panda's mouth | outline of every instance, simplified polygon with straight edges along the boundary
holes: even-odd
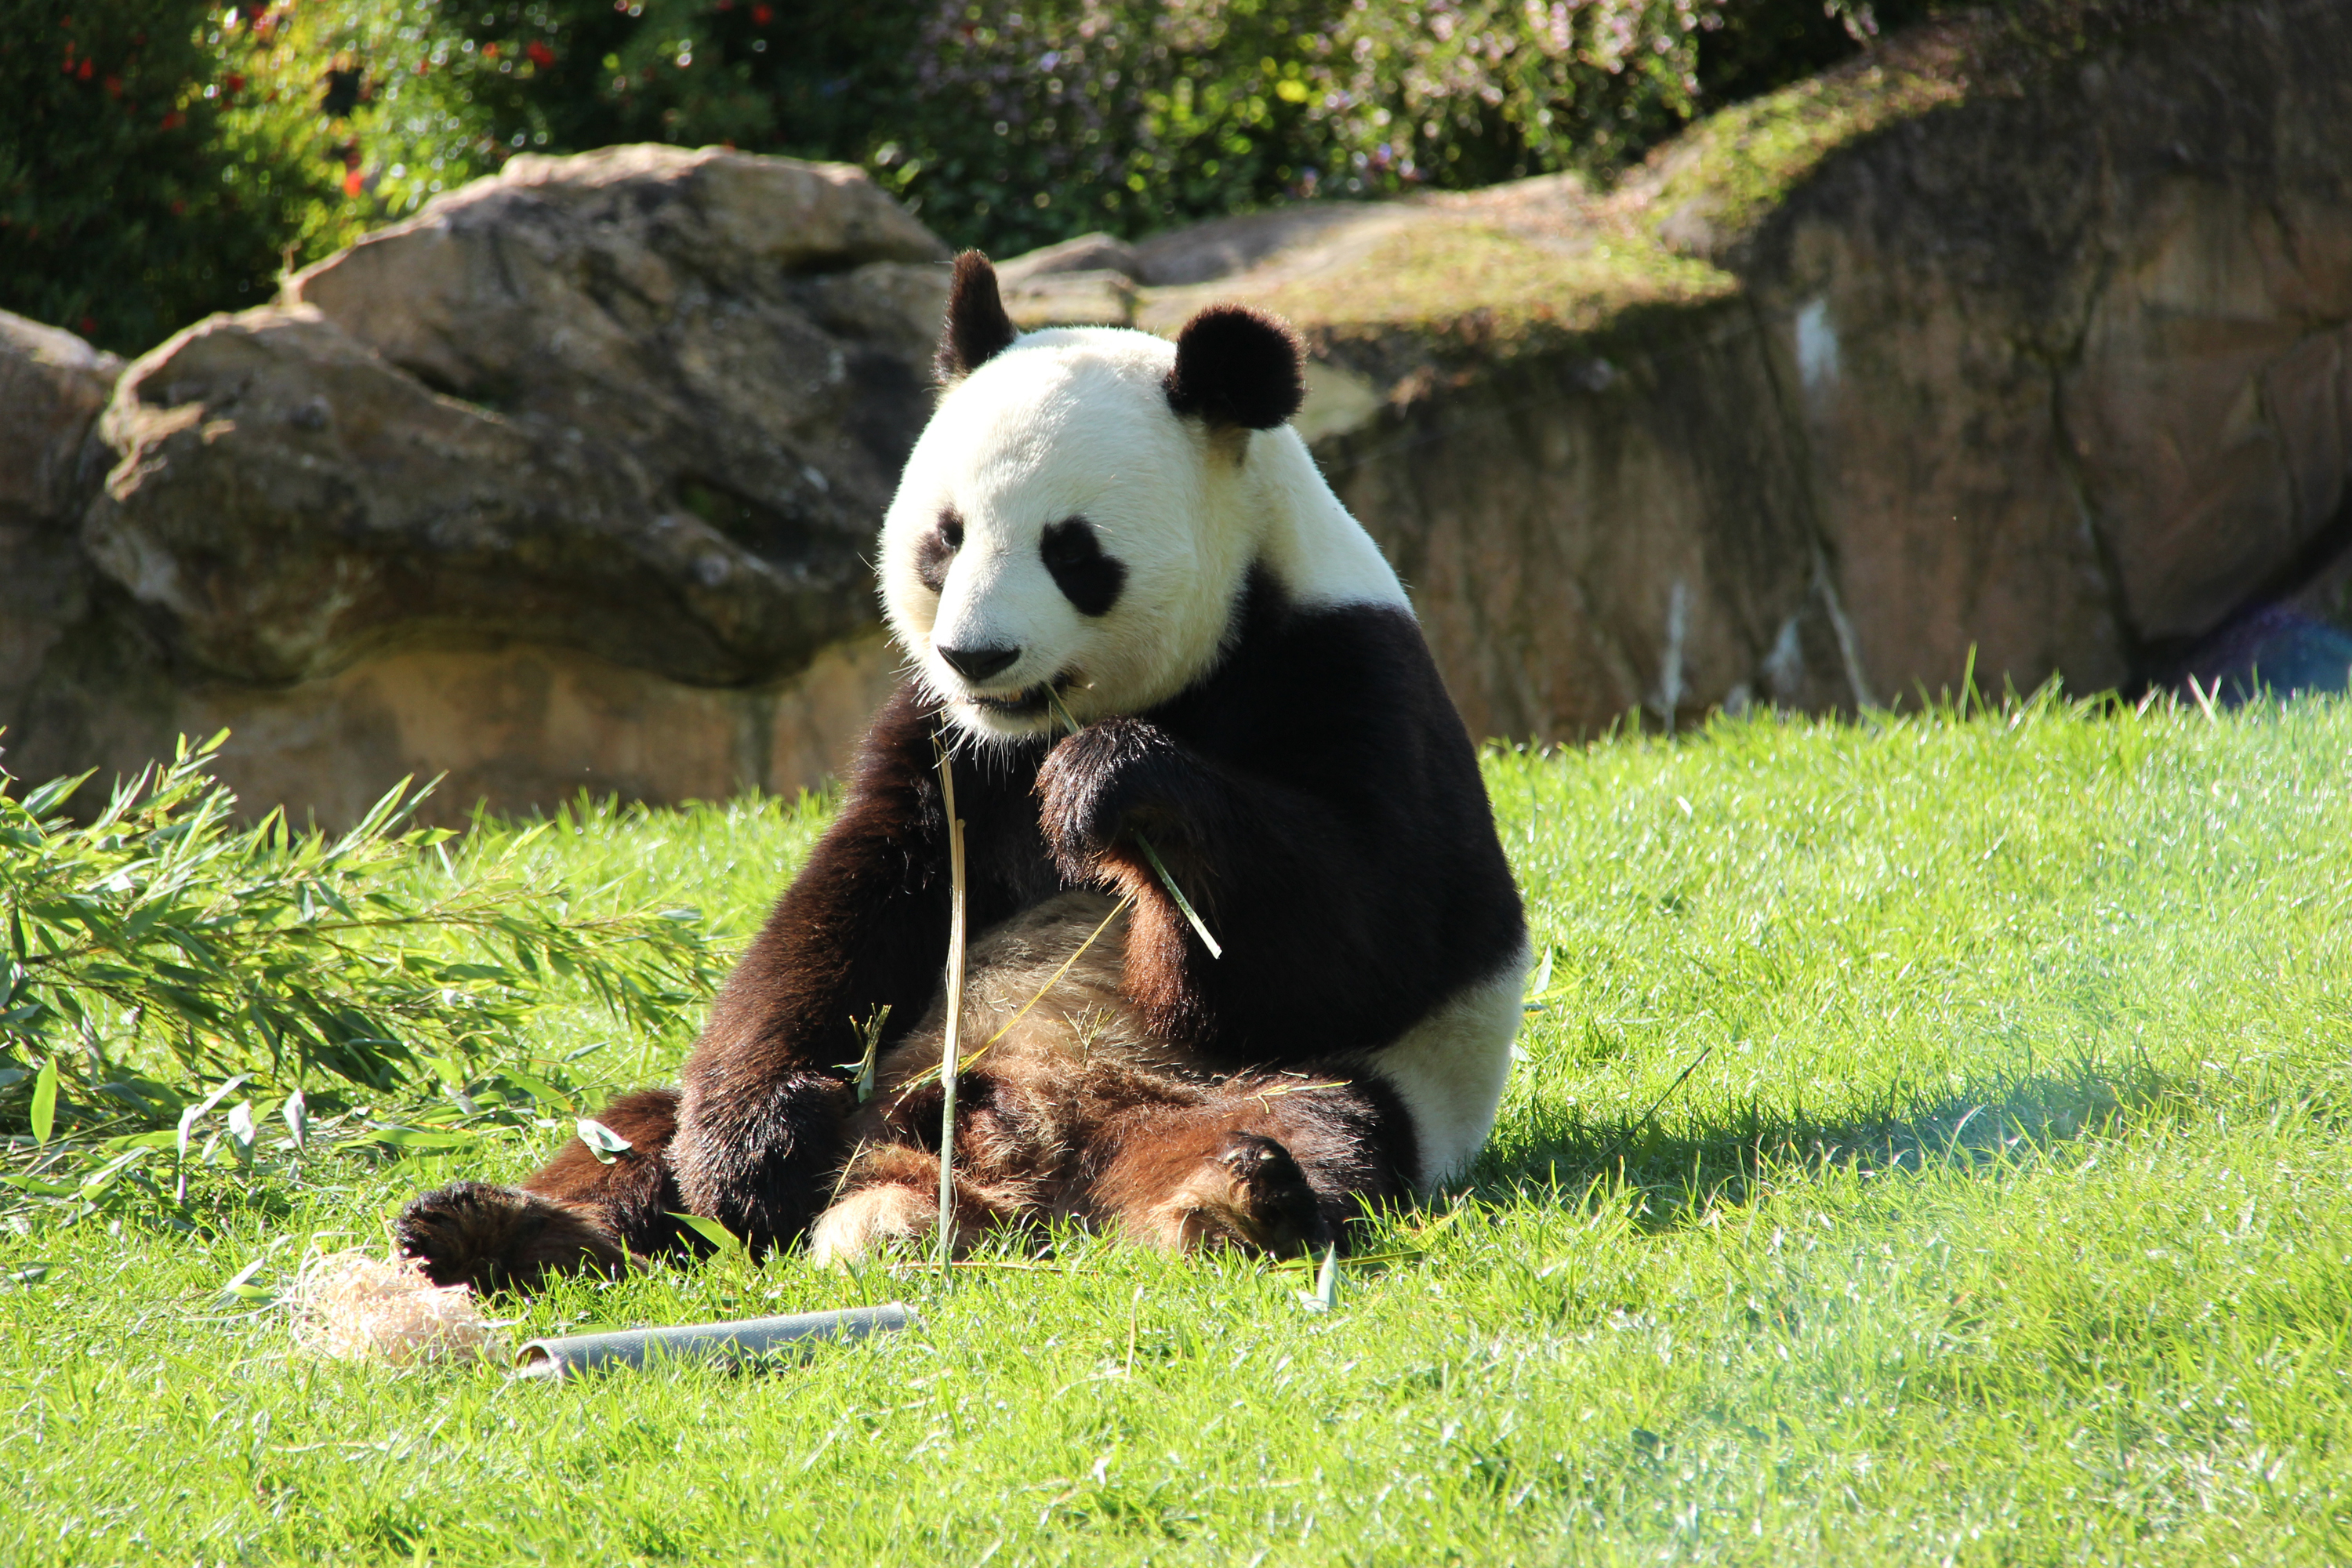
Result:
[[[1052,716],[1056,697],[1083,683],[1068,671],[1009,694],[997,694],[966,691],[964,700],[992,718],[1014,722],[1044,721]]]
[[[994,696],[979,693],[968,693],[966,699],[975,706],[993,715],[1010,719],[1041,719],[1048,713],[1050,694],[1065,683],[1058,681],[1051,683],[1040,683],[1007,696]]]

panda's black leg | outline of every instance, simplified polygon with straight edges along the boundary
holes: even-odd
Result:
[[[395,1223],[394,1236],[402,1255],[415,1259],[436,1285],[467,1284],[479,1290],[530,1287],[548,1276],[579,1272],[616,1273],[644,1257],[669,1250],[701,1250],[670,1215],[682,1207],[667,1159],[675,1127],[677,1096],[673,1090],[647,1090],[622,1097],[601,1112],[597,1120],[631,1145],[605,1163],[576,1139],[569,1140],[547,1165],[517,1188],[467,1181],[414,1199]]]

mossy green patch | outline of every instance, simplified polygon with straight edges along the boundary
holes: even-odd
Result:
[[[1834,153],[1880,131],[1963,100],[1969,90],[1958,47],[1941,34],[1911,40],[1908,47],[1727,109],[1699,122],[1650,161],[1654,188],[1639,203],[1635,226],[1687,244],[1676,232],[1696,218],[1720,235],[1748,230]],[[1640,192],[1643,181],[1628,181],[1628,193]]]
[[[1639,305],[1707,303],[1736,290],[1732,275],[1705,262],[1674,255],[1645,235],[1602,233],[1565,240],[1525,234],[1498,224],[1434,215],[1384,239],[1353,269],[1284,281],[1250,299],[1307,329],[1345,336],[1369,329],[1433,334],[1475,320],[1484,341],[1503,342],[1545,331],[1583,332],[1601,329],[1621,312]]]

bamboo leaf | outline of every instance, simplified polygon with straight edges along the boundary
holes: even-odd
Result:
[[[256,1258],[248,1263],[221,1287],[219,1294],[226,1298],[248,1300],[268,1298],[270,1292],[251,1283],[261,1272],[266,1266],[267,1258]]]
[[[31,1127],[37,1143],[45,1147],[49,1142],[53,1130],[58,1089],[58,1070],[56,1059],[52,1058],[44,1063],[36,1079],[30,1110]]]
[[[670,1217],[711,1245],[722,1254],[741,1252],[746,1249],[742,1240],[716,1221],[701,1216],[673,1211],[666,1211]]]
[[[98,771],[93,769],[78,775],[58,779],[38,787],[27,794],[21,804],[24,814],[37,820],[47,817]]]
[[[634,1147],[631,1142],[597,1121],[588,1118],[576,1118],[575,1122],[577,1136],[601,1164],[613,1164],[619,1154],[631,1151]]]
[[[241,1101],[229,1110],[226,1118],[226,1131],[233,1151],[241,1163],[250,1163],[257,1132],[250,1101]]]
[[[445,1149],[471,1148],[479,1144],[480,1139],[478,1134],[457,1131],[435,1131],[404,1126],[386,1126],[369,1129],[356,1138],[356,1142],[373,1142],[398,1149]]]
[[[177,1156],[184,1161],[187,1153],[192,1130],[197,1121],[248,1080],[241,1075],[231,1079],[218,1087],[203,1100],[184,1110],[179,1120],[176,1147]]]

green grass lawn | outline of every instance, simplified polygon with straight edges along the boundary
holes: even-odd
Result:
[[[560,1386],[514,1384],[479,1364],[398,1373],[298,1355],[282,1313],[218,1294],[251,1261],[281,1282],[307,1247],[375,1243],[405,1194],[457,1175],[520,1175],[554,1134],[505,1133],[488,1155],[331,1159],[222,1192],[196,1235],[18,1212],[0,1247],[0,1558],[14,1563],[226,1561],[977,1563],[2340,1563],[2352,1558],[2352,1152],[2345,1139],[2352,1026],[2352,705],[2091,716],[2047,701],[1997,714],[1863,723],[1725,722],[1701,734],[1490,757],[1486,776],[1551,970],[1493,1142],[1468,1192],[1391,1220],[1323,1315],[1301,1305],[1302,1268],[1164,1259],[1073,1237],[1043,1266],[820,1275],[797,1258],[663,1271],[510,1305],[518,1333],[906,1300],[925,1326],[760,1379],[682,1369]],[[823,823],[820,806],[746,804],[678,812],[582,814],[523,851],[610,899],[697,902],[740,941]],[[543,1026],[614,1087],[670,1074],[694,1022],[639,1041],[583,1007]]]

